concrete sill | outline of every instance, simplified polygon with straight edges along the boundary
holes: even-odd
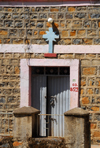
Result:
[[[100,148],[100,145],[91,145],[91,148]]]

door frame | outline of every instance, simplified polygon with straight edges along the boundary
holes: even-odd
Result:
[[[20,98],[21,96],[20,103],[20,107],[27,106],[31,106],[31,67],[34,66],[45,66],[49,67],[47,66],[54,67],[52,66],[61,67],[70,67],[70,100],[69,98],[70,102],[70,109],[74,108],[79,106],[79,60],[77,59],[21,59],[20,62]]]

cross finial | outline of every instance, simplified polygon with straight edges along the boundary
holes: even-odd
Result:
[[[48,34],[43,35],[43,38],[47,40],[45,41],[49,41],[49,53],[53,53],[53,41],[57,41],[54,39],[58,39],[59,37],[59,35],[57,35],[53,32],[53,28],[50,27],[49,29],[50,30],[45,32]]]

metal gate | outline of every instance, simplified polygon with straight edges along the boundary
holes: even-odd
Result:
[[[41,114],[39,114],[40,118],[40,136],[48,136],[63,137],[64,135],[64,115],[63,117],[64,112],[68,111],[69,109],[69,88],[70,88],[69,83],[69,75],[62,75],[64,76],[59,75],[53,76],[55,75],[33,75],[32,78],[32,106],[40,110],[41,112]]]

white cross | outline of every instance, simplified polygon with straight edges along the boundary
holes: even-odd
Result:
[[[43,35],[43,38],[47,40],[45,41],[49,41],[49,53],[53,53],[53,41],[57,41],[54,39],[58,39],[59,37],[59,35],[57,35],[53,32],[53,28],[50,27],[49,29],[50,30],[45,32],[48,34]]]

